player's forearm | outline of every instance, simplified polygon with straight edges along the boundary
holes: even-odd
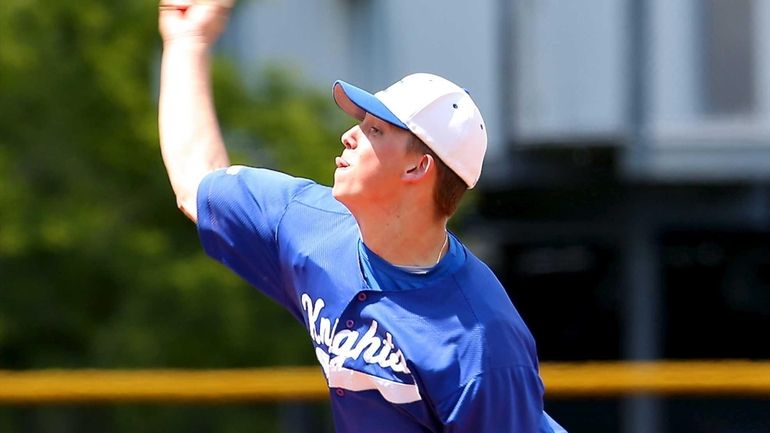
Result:
[[[162,156],[180,209],[195,222],[197,218],[196,205],[196,195],[198,186],[202,178],[211,171],[229,165],[227,153],[223,142],[214,107],[210,77],[210,58],[207,45],[199,42],[187,41],[176,41],[165,44],[162,58],[159,109],[159,127]]]

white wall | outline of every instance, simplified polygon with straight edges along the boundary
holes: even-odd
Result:
[[[373,91],[383,88],[411,72],[432,72],[446,77],[469,90],[481,110],[489,129],[490,147],[488,157],[495,157],[505,139],[501,136],[503,119],[499,116],[500,99],[496,34],[495,0],[446,0],[440,1],[414,0],[276,0],[240,1],[223,44],[237,54],[245,68],[252,72],[267,64],[278,64],[298,69],[301,77],[320,88],[329,87],[337,79],[343,79]]]
[[[629,125],[630,46],[631,0],[508,0],[443,0],[241,0],[223,44],[238,55],[246,71],[255,72],[264,65],[278,64],[295,68],[299,76],[321,89],[329,89],[335,79],[344,79],[375,92],[411,72],[423,71],[441,74],[470,90],[489,126],[490,147],[486,162],[507,160],[501,157],[509,143],[532,144],[551,142],[573,145],[580,140],[622,140],[628,137]],[[644,72],[647,94],[649,159],[654,177],[702,178],[721,172],[726,177],[744,174],[770,176],[770,164],[766,164],[770,138],[770,1],[754,1],[756,103],[754,112],[737,119],[714,118],[703,111],[703,27],[698,25],[703,4],[698,0],[648,0],[647,35],[649,58]],[[512,58],[510,76],[502,77],[502,63]],[[511,40],[500,40],[507,31]],[[511,118],[502,118],[507,109]]]
[[[595,137],[616,136],[623,132],[626,118],[627,74],[625,70],[627,50],[626,0],[584,0],[579,2],[556,0],[517,0],[514,19],[516,56],[515,60],[516,88],[515,110],[517,118],[513,128],[517,137],[521,141],[561,141],[583,136]]]
[[[349,53],[351,48],[347,34],[339,30],[345,28],[349,20],[347,11],[339,6],[341,2],[333,0],[315,0],[311,1],[295,0],[240,0],[234,11],[224,42],[238,57],[247,72],[253,73],[268,64],[275,64],[297,69],[303,78],[317,85],[330,85],[338,76],[340,71],[350,69]]]

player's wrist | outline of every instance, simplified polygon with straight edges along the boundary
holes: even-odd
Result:
[[[163,38],[163,46],[164,50],[186,51],[192,53],[198,53],[205,54],[210,50],[213,44],[209,39],[200,35],[181,34],[179,35],[174,35]]]

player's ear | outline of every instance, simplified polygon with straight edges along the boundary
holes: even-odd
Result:
[[[426,176],[433,168],[435,163],[432,156],[427,154],[422,154],[418,160],[412,162],[406,166],[405,171],[402,176],[403,179],[408,182],[418,182],[426,178]]]

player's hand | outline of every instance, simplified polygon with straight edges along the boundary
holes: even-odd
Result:
[[[161,0],[159,6],[159,28],[164,44],[180,41],[199,43],[209,46],[213,44],[224,29],[232,6],[233,1],[221,0]]]

